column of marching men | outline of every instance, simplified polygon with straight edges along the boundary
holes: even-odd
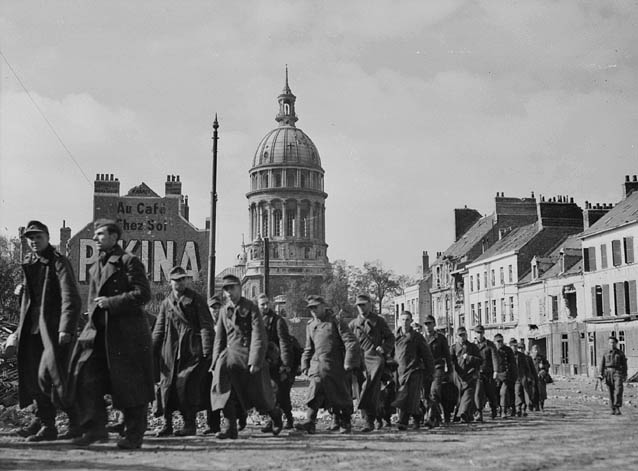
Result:
[[[81,302],[70,262],[50,245],[48,228],[39,221],[30,221],[24,233],[32,250],[23,263],[24,278],[20,322],[14,337],[17,343],[20,407],[35,406],[33,422],[16,432],[31,442],[70,439],[77,447],[108,440],[108,432],[119,432],[118,448],[139,449],[147,428],[148,405],[152,402],[155,416],[164,418],[156,437],[196,435],[198,411],[206,411],[207,427],[203,434],[215,434],[218,439],[235,439],[246,424],[248,412],[253,408],[269,417],[261,432],[277,435],[285,428],[315,434],[318,411],[323,409],[333,416],[328,430],[351,433],[355,407],[362,413],[362,434],[392,425],[392,416],[396,410],[398,430],[438,427],[447,422],[483,422],[487,405],[492,420],[527,416],[529,411],[542,411],[547,396],[545,385],[550,381],[549,364],[534,345],[527,355],[524,343],[495,334],[493,342],[484,337],[484,327],[476,325],[472,342],[465,327],[458,327],[453,345],[436,329],[434,317],[428,316],[423,327],[414,323],[410,312],[401,312],[396,332],[392,332],[383,317],[374,312],[368,294],[356,296],[357,316],[349,322],[331,310],[320,295],[307,296],[307,308],[313,317],[307,324],[305,348],[288,332],[286,320],[273,311],[267,295],[259,295],[256,304],[242,296],[241,281],[232,274],[223,278],[223,299],[215,295],[207,301],[190,287],[185,269],[176,266],[170,272],[171,291],[161,304],[158,317],[152,320],[143,309],[152,294],[142,261],[120,248],[121,229],[114,221],[103,219],[94,223],[94,239],[100,253],[98,261],[91,267],[86,318],[83,328],[78,330]],[[600,374],[609,387],[612,414],[620,414],[627,363],[614,338],[610,338],[610,349],[604,355]],[[308,378],[305,420],[294,425],[290,394],[295,378],[300,372]],[[59,435],[55,420],[58,409],[68,414],[69,427]],[[120,422],[108,426],[106,401],[109,396],[113,409],[120,411]],[[182,417],[182,428],[173,429],[173,415],[178,410]]]

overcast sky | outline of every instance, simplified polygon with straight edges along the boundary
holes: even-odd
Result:
[[[571,195],[578,202],[618,202],[624,174],[638,174],[638,5],[632,1],[387,1],[189,1],[2,1],[0,5],[0,49],[90,180],[76,167],[1,57],[0,146],[0,230],[13,236],[28,219],[39,218],[49,225],[56,243],[63,218],[75,232],[91,221],[94,174],[113,173],[122,181],[122,193],[143,181],[163,196],[166,174],[181,174],[184,193],[190,196],[191,221],[201,228],[209,211],[212,118],[218,112],[220,122],[219,171],[218,267],[232,265],[248,226],[247,199],[248,173],[257,144],[276,125],[277,97],[284,85],[284,65],[289,64],[291,89],[297,97],[298,126],[316,143],[326,174],[326,231],[329,259],[345,259],[356,266],[374,258],[400,273],[415,275],[422,250],[443,251],[453,240],[453,209],[467,205],[487,214],[493,210],[496,191],[508,196]]]

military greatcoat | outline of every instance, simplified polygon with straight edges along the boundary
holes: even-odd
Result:
[[[103,341],[108,369],[109,387],[115,409],[124,409],[138,407],[154,400],[153,362],[151,344],[151,334],[147,316],[143,307],[150,299],[150,288],[143,264],[137,257],[125,251],[117,244],[104,261],[100,260],[91,267],[88,300],[89,319],[80,335],[72,356],[71,369],[71,398],[84,393],[77,390],[77,381],[81,373],[87,379],[92,376],[92,371],[82,371],[84,365],[94,351],[93,345],[96,340]],[[97,296],[107,297],[104,308],[99,308],[95,302]],[[91,415],[91,411],[81,411],[84,417]],[[97,336],[98,330],[104,333]]]
[[[204,299],[189,287],[180,297],[173,292],[162,302],[152,335],[154,350],[159,357],[160,389],[164,410],[182,410],[205,408],[209,401],[208,393],[203,386],[207,379],[212,349],[213,328],[212,319]],[[172,392],[173,387],[176,393],[177,403],[171,403]]]
[[[58,344],[59,331],[75,336],[81,309],[81,299],[78,292],[73,271],[68,259],[49,245],[41,255],[34,253],[27,255],[22,266],[24,274],[24,283],[18,331],[18,353],[19,403],[21,407],[29,406],[39,393],[44,392],[57,406],[66,406],[67,366],[71,346],[62,346]],[[33,339],[33,334],[39,334],[41,345]]]
[[[230,398],[231,391],[234,390],[240,405],[244,411],[254,407],[264,413],[275,408],[275,396],[270,380],[269,370],[265,360],[268,343],[268,338],[262,316],[256,305],[242,296],[235,306],[231,302],[221,309],[216,329],[212,359],[213,380],[211,390],[211,410],[223,409]],[[251,374],[249,370],[251,365],[259,367],[259,371]]]
[[[306,370],[310,380],[308,389],[307,404],[315,410],[321,408],[352,409],[352,398],[348,386],[347,371],[359,368],[361,363],[359,344],[349,327],[344,321],[330,317],[324,321],[316,318],[308,323],[306,331],[306,342],[301,363],[302,370]]]
[[[380,413],[380,396],[381,380],[386,362],[386,358],[390,357],[394,348],[395,338],[384,319],[372,312],[367,318],[361,315],[351,321],[349,325],[350,329],[358,340],[362,350],[365,367],[365,374],[359,397],[358,408],[374,416]],[[384,353],[379,353],[376,348],[381,347]]]
[[[469,419],[472,415],[474,410],[474,399],[476,386],[479,375],[479,371],[482,360],[477,346],[466,340],[463,342],[454,344],[451,348],[451,356],[456,378],[456,382],[459,392],[458,408],[457,412],[459,416],[466,415]]]

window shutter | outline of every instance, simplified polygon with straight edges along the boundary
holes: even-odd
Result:
[[[583,257],[584,267],[584,271],[587,272],[591,271],[589,263],[589,248],[583,248]]]
[[[602,286],[602,293],[603,311],[602,315],[604,316],[608,316],[611,314],[610,311],[610,286],[607,284],[603,285]]]
[[[613,266],[620,266],[622,263],[622,258],[620,240],[613,240],[612,243],[612,260]]]
[[[601,256],[601,269],[603,269],[608,268],[608,264],[606,247],[605,243],[600,246]]]
[[[615,282],[614,285],[614,291],[615,313],[617,315],[624,315],[626,312],[625,303],[624,286],[624,282]]]
[[[638,313],[638,304],[637,293],[636,280],[628,280],[628,291],[629,307],[629,311],[632,315]]]
[[[598,316],[602,314],[597,311],[597,301],[596,290],[596,286],[591,287],[591,293],[592,297],[591,301],[592,301],[591,309],[592,317]]]
[[[634,263],[634,250],[633,237],[625,237],[624,239],[625,259],[625,263],[630,264],[630,263]]]

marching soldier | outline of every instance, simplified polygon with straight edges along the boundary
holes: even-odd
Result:
[[[437,426],[441,423],[440,409],[443,386],[452,370],[452,364],[450,354],[450,349],[446,337],[435,330],[435,319],[432,315],[428,315],[425,321],[425,331],[424,336],[430,348],[434,362],[434,372],[431,381],[426,378],[424,386],[429,405],[429,420],[431,425]]]
[[[609,392],[610,406],[612,410],[612,415],[621,415],[620,409],[623,403],[623,383],[626,379],[627,375],[627,360],[625,355],[617,346],[619,341],[613,336],[609,336],[609,350],[603,355],[600,365],[600,373],[599,378],[605,381]]]
[[[504,419],[508,417],[508,410],[511,415],[515,415],[514,403],[512,402],[514,385],[517,376],[516,365],[513,352],[504,342],[503,336],[498,332],[494,337],[494,342],[497,348],[498,360],[498,366],[496,378],[496,389],[500,397],[500,416]]]
[[[79,409],[83,435],[74,440],[74,445],[87,446],[97,441],[104,441],[109,437],[106,428],[107,414],[104,396],[110,394],[115,408],[122,410],[124,415],[124,437],[116,443],[120,449],[140,449],[147,424],[147,406],[154,398],[154,387],[150,327],[143,307],[150,299],[150,288],[143,263],[135,256],[125,252],[118,244],[122,231],[114,220],[100,219],[94,223],[94,240],[100,253],[98,261],[91,267],[88,300],[88,321],[79,337],[73,353],[71,367],[72,397]]]
[[[533,401],[535,410],[540,411],[544,411],[544,403],[547,398],[546,384],[551,380],[549,371],[550,365],[544,356],[540,354],[539,349],[537,345],[533,345],[530,350],[530,354],[538,379],[536,386],[536,390],[534,394],[534,401]]]
[[[203,432],[205,435],[210,434],[215,434],[221,431],[221,410],[212,411],[210,403],[210,397],[208,397],[207,402],[206,414],[207,418],[207,427]],[[214,344],[215,331],[219,317],[219,313],[222,305],[221,297],[217,295],[213,295],[208,300],[209,311],[212,318],[212,323],[213,327],[212,334],[212,341]],[[209,370],[206,380],[205,390],[210,391],[212,384],[212,375]]]
[[[213,379],[211,391],[211,407],[213,411],[222,409],[227,423],[226,430],[217,434],[218,439],[234,439],[238,438],[237,415],[238,408],[245,412],[254,407],[260,412],[269,414],[273,422],[273,435],[278,435],[283,427],[281,410],[276,407],[275,399],[265,358],[268,341],[263,319],[256,305],[241,295],[241,281],[235,275],[228,275],[223,278],[223,291],[228,303],[222,308],[217,325],[212,359]]]
[[[479,372],[479,378],[477,384],[475,398],[475,404],[478,412],[477,416],[477,420],[483,422],[483,412],[486,402],[490,405],[492,419],[496,418],[498,411],[498,402],[495,383],[496,375],[498,368],[498,356],[495,344],[484,336],[484,326],[478,325],[474,328],[475,334],[475,341],[482,359]]]
[[[522,347],[523,352],[519,347],[519,343],[515,338],[511,338],[509,343],[513,353],[516,366],[517,375],[514,385],[514,400],[516,409],[516,413],[519,417],[523,416],[527,416],[526,408],[526,387],[530,375],[528,359],[524,352],[524,343]]]
[[[478,347],[467,339],[467,331],[465,327],[461,326],[457,330],[458,341],[451,347],[451,356],[457,380],[457,385],[459,389],[459,397],[457,411],[457,415],[463,422],[468,423],[473,420],[473,412],[475,391],[482,359]]]
[[[201,388],[206,381],[210,364],[210,357],[212,349],[213,330],[212,319],[204,299],[197,293],[187,286],[187,275],[184,269],[178,266],[171,269],[169,275],[171,287],[171,292],[162,303],[152,335],[154,353],[159,357],[160,386],[165,422],[164,427],[156,434],[161,437],[173,434],[172,412],[179,409],[185,422],[183,428],[174,432],[176,436],[188,436],[196,434],[196,411],[206,408],[208,394]]]
[[[285,429],[293,429],[292,407],[290,395],[291,389],[294,383],[295,375],[293,371],[293,356],[291,340],[286,320],[271,309],[270,301],[267,295],[261,294],[258,298],[258,307],[263,317],[268,339],[268,347],[266,356],[272,381],[276,384],[276,401],[286,418]],[[272,432],[273,425],[271,420],[261,431],[265,433]]]
[[[297,429],[311,434],[315,433],[317,412],[321,408],[331,410],[338,420],[340,433],[351,433],[351,415],[353,411],[352,395],[348,387],[347,373],[358,368],[361,364],[358,342],[346,323],[340,319],[335,319],[327,308],[322,296],[308,296],[307,306],[312,312],[314,319],[308,323],[306,330],[306,343],[302,358],[302,372],[308,376],[310,380],[307,396],[307,418],[305,422],[295,425]]]
[[[33,442],[66,438],[73,438],[79,433],[72,413],[69,431],[63,436],[58,437],[58,432],[55,424],[56,408],[68,405],[66,401],[67,371],[71,342],[75,338],[81,306],[81,302],[72,268],[68,260],[50,245],[48,228],[39,221],[29,221],[23,235],[28,239],[32,253],[26,256],[23,265],[24,278],[19,326],[17,331],[18,341],[18,387],[20,408],[36,403],[35,418],[28,426],[18,430],[18,434]]]
[[[400,318],[400,326],[397,332],[395,344],[395,356],[398,366],[397,370],[398,386],[396,398],[392,404],[399,409],[398,430],[406,430],[410,415],[414,421],[414,429],[418,429],[420,425],[420,404],[423,387],[426,378],[431,380],[434,369],[434,362],[430,348],[424,337],[412,328],[412,314],[408,311],[402,311]]]
[[[365,424],[361,431],[368,432],[374,430],[375,419],[381,418],[380,404],[381,380],[387,360],[390,356],[394,347],[394,337],[385,320],[372,311],[371,301],[368,295],[362,294],[357,297],[356,303],[359,315],[351,321],[349,327],[356,337],[362,349],[365,363],[365,374],[360,393],[358,407],[362,412]]]

